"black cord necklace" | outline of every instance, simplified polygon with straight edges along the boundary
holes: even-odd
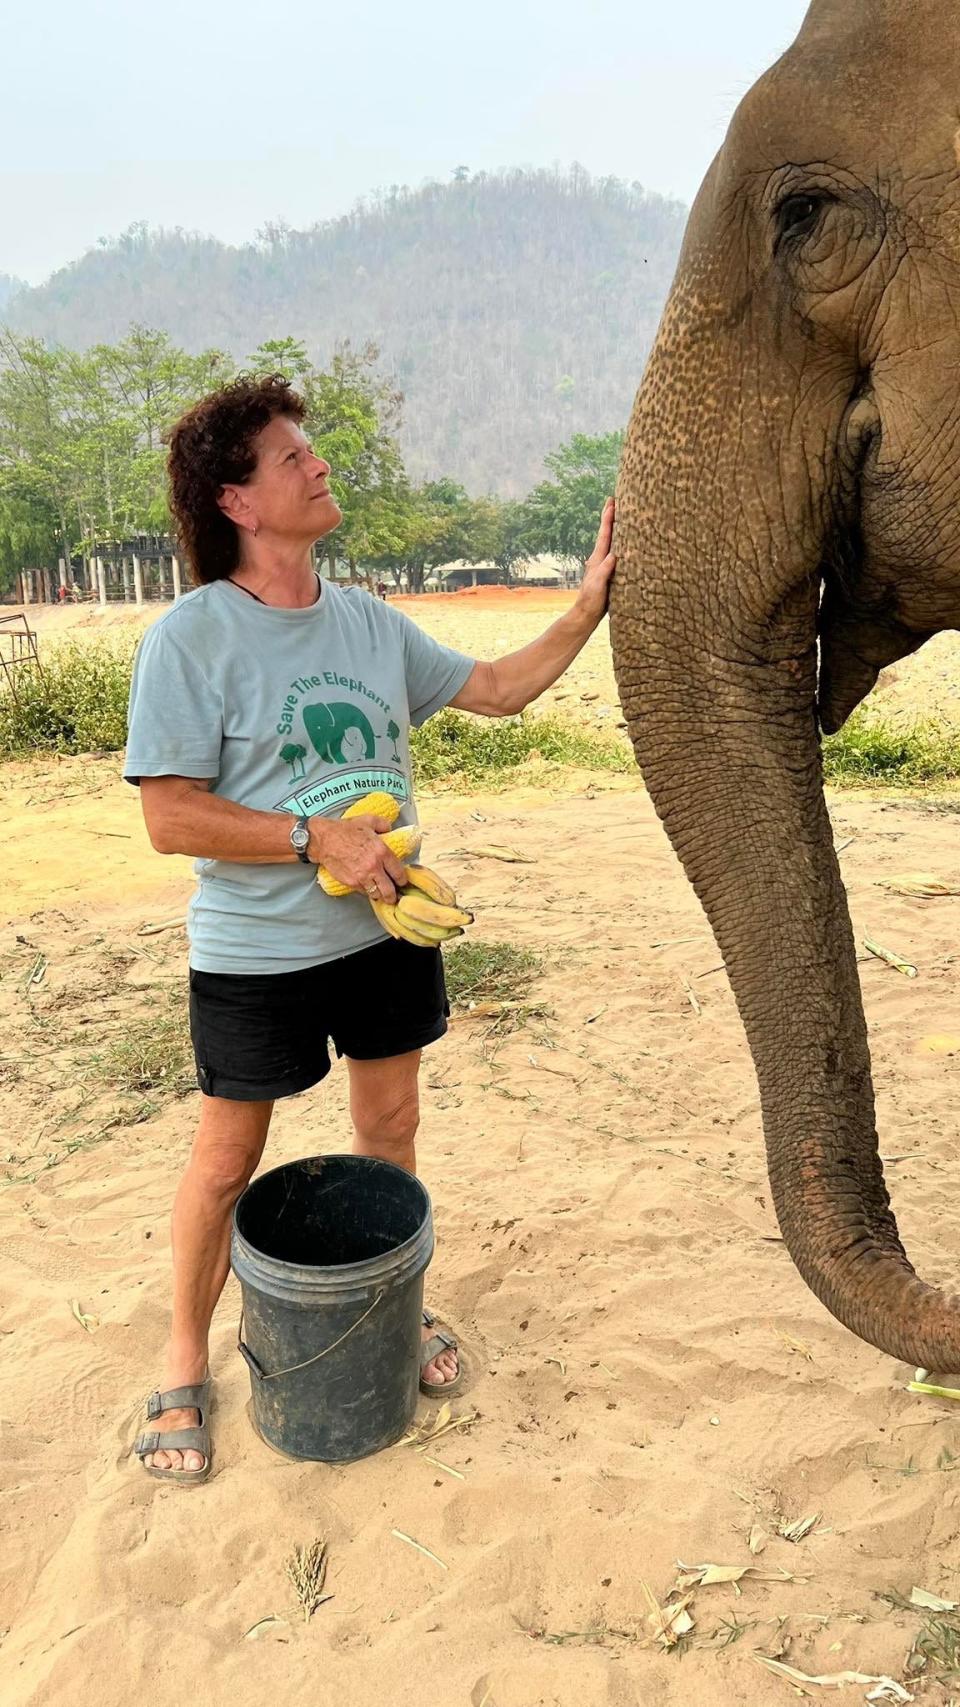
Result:
[[[237,581],[230,575],[226,579],[240,590],[256,601],[267,607],[267,602],[258,595]],[[321,578],[318,572],[314,571],[315,576],[317,583],[317,593],[318,597],[316,603],[322,596],[322,585]]]

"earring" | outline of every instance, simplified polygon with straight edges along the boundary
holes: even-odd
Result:
[[[258,525],[259,524],[255,523],[252,529],[252,533],[253,537],[256,537],[258,532]]]

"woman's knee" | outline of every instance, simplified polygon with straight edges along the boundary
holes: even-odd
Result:
[[[225,1141],[196,1145],[190,1159],[189,1170],[207,1193],[226,1199],[234,1199],[245,1189],[257,1166],[261,1147],[254,1149],[241,1143]]]
[[[390,1103],[354,1109],[354,1123],[357,1135],[365,1144],[374,1144],[387,1150],[405,1151],[414,1142],[419,1126],[419,1099],[415,1089]]]
[[[187,1170],[206,1192],[225,1199],[235,1199],[249,1182],[259,1162],[266,1141],[273,1103],[231,1103],[223,1099],[204,1098],[201,1115]]]
[[[233,1202],[246,1187],[256,1167],[257,1159],[241,1146],[224,1143],[208,1146],[195,1150],[190,1159],[187,1174],[206,1196]]]

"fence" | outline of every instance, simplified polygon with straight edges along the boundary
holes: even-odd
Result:
[[[20,668],[35,669],[42,677],[36,639],[25,617],[19,614],[0,617],[0,669],[14,699],[17,699],[17,673]]]
[[[62,602],[62,589],[67,589],[70,596],[106,605],[125,603],[141,605],[146,601],[176,599],[182,591],[182,576],[178,557],[173,551],[160,549],[149,552],[124,551],[118,555],[99,555],[89,559],[81,566],[68,565],[61,558],[58,573],[46,568],[24,568],[18,573],[19,602],[25,605]]]

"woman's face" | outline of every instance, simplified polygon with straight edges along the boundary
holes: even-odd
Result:
[[[257,462],[254,472],[242,487],[235,489],[245,498],[258,533],[267,533],[287,539],[315,541],[325,536],[338,526],[342,518],[341,512],[327,485],[330,466],[313,452],[299,424],[289,417],[280,415],[274,418],[255,439]]]

